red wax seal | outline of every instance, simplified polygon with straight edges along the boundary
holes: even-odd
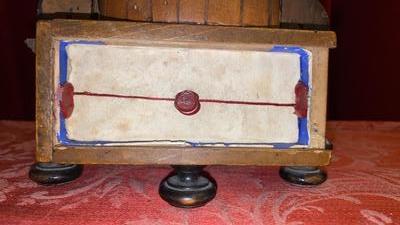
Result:
[[[185,90],[185,91],[180,92],[176,95],[174,103],[175,106],[178,111],[185,115],[193,115],[197,113],[200,109],[200,105],[199,96],[198,94],[194,92],[189,90]]]
[[[308,105],[308,87],[302,82],[298,82],[298,83],[295,88],[296,102],[294,109],[295,107],[295,114],[300,118],[302,118],[307,117]]]
[[[65,84],[59,87],[60,99],[59,98],[60,104],[60,110],[64,118],[66,119],[70,117],[73,111],[74,107],[74,101],[73,97],[74,93],[74,88],[72,84],[70,83],[65,83]]]

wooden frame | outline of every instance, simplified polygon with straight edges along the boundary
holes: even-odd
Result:
[[[332,153],[325,149],[325,134],[326,112],[328,55],[329,48],[336,47],[336,38],[334,32],[322,31],[307,31],[261,28],[230,27],[193,25],[121,22],[98,21],[60,20],[52,21],[39,21],[37,27],[37,37],[36,120],[36,159],[40,162],[74,163],[85,164],[182,164],[205,165],[217,164],[226,165],[279,165],[320,166],[328,164]],[[312,75],[313,90],[311,98],[310,121],[310,144],[308,149],[287,149],[253,148],[228,148],[206,147],[197,148],[181,147],[144,147],[138,146],[98,147],[94,146],[86,147],[68,147],[59,145],[55,140],[54,95],[54,55],[56,43],[62,40],[67,40],[71,39],[86,40],[94,39],[113,44],[135,44],[148,45],[152,44],[173,46],[226,48],[243,49],[267,49],[274,45],[291,45],[304,47],[313,54],[312,67]]]

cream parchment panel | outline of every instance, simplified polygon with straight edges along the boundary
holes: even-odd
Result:
[[[294,88],[300,77],[300,64],[299,55],[291,53],[255,51],[156,47],[97,45],[72,44],[67,47],[68,61],[68,82],[72,83],[76,92],[86,92],[119,95],[173,98],[182,90],[191,90],[197,93],[201,99],[209,99],[290,104],[295,102]],[[258,143],[296,143],[298,139],[298,120],[293,107],[249,105],[240,105],[203,102],[198,113],[191,116],[184,115],[175,109],[173,102],[107,97],[74,95],[75,106],[71,117],[66,120],[65,124],[69,139],[80,141],[110,141],[115,142],[165,140],[182,140],[191,142]]]

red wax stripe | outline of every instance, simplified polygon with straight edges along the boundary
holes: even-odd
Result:
[[[168,101],[173,101],[176,99],[174,98],[167,98],[155,97],[137,96],[120,95],[112,94],[97,93],[85,92],[74,92],[74,95],[83,95],[88,96],[105,97],[110,97],[121,98],[138,99],[151,100]]]
[[[200,102],[213,103],[227,104],[246,105],[270,106],[288,107],[292,107],[296,105],[297,104],[291,103],[278,103],[262,102],[240,101],[227,100],[205,99],[199,99]],[[107,94],[103,93],[81,92],[74,92],[74,95],[94,96],[99,97],[113,97],[118,98],[139,99],[147,100],[164,101],[175,101],[175,98],[150,97],[144,96],[131,96],[127,95]]]
[[[261,102],[256,102],[242,101],[224,100],[206,99],[200,99],[200,102],[218,103],[227,104],[233,104],[248,105],[252,105],[269,106],[281,106],[286,107],[295,106],[295,104],[291,103],[286,104],[284,103],[279,103]]]

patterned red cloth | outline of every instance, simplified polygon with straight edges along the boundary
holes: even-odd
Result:
[[[180,209],[172,207],[160,199],[158,192],[158,184],[170,171],[170,167],[93,165],[86,166],[83,175],[72,183],[54,187],[39,186],[28,179],[27,173],[34,159],[34,124],[30,122],[17,122],[1,121],[0,126],[0,224],[31,224],[44,225],[48,224],[125,225],[137,224],[141,225],[182,224],[188,225],[235,224],[289,224],[293,225],[304,224],[400,224],[400,123],[382,122],[331,122],[328,127],[328,133],[335,147],[332,165],[328,167],[329,176],[328,181],[318,187],[308,188],[290,185],[279,178],[277,167],[248,167],[212,166],[207,169],[218,182],[218,191],[216,199],[204,207],[196,209]]]

